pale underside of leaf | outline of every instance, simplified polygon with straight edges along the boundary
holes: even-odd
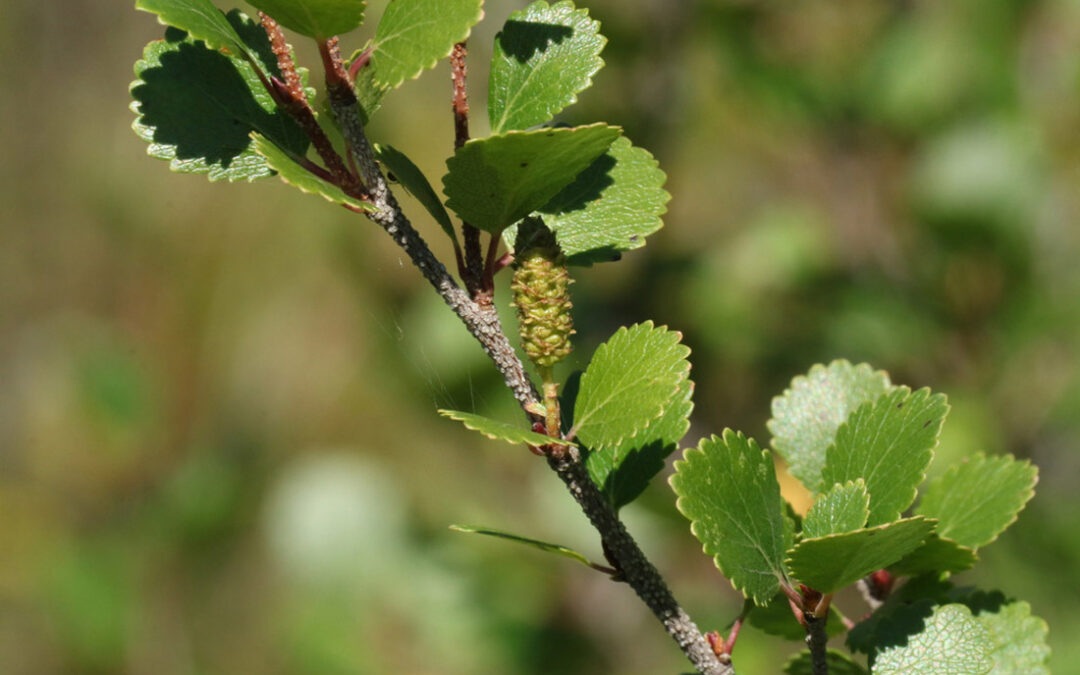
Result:
[[[888,375],[882,371],[875,371],[867,364],[853,365],[847,361],[837,360],[827,366],[815,365],[806,375],[794,378],[789,388],[772,402],[772,418],[768,423],[768,428],[773,437],[772,446],[786,461],[792,474],[814,493],[824,489],[821,473],[825,464],[827,448],[834,442],[837,430],[855,409],[885,393],[891,386]]]
[[[991,637],[989,631],[978,622],[966,606],[957,604],[939,606],[927,620],[923,631],[909,637],[908,644],[885,649],[877,655],[873,668],[874,675],[986,675],[993,666],[991,651]]]

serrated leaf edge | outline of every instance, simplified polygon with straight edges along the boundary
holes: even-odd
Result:
[[[588,449],[592,452],[601,452],[606,449],[612,449],[636,438],[647,429],[651,423],[662,417],[677,395],[683,384],[688,380],[692,365],[688,359],[693,350],[682,342],[683,336],[682,332],[670,329],[666,324],[657,327],[651,319],[631,326],[622,326],[598,348],[604,347],[622,333],[627,333],[632,328],[639,326],[646,326],[653,330],[660,330],[675,337],[676,345],[684,352],[680,359],[683,364],[677,372],[678,378],[672,395],[661,405],[660,412],[647,420],[646,424],[632,433],[606,444],[599,444]],[[576,434],[576,430],[580,425],[580,421],[575,414],[574,426],[566,436],[573,438]],[[588,371],[587,366],[582,375],[582,382],[586,376]]]
[[[690,528],[693,535],[701,544],[702,552],[713,559],[714,564],[729,582],[733,588],[747,597],[746,591],[738,586],[721,564],[716,553],[711,553],[699,534],[698,529],[698,521],[687,514],[684,505],[685,496],[680,493],[675,484],[683,466],[688,466],[690,462],[690,455],[695,454],[705,458],[705,452],[702,446],[706,441],[720,441],[727,445],[727,439],[730,435],[746,440],[748,445],[757,447],[768,464],[772,466],[773,460],[771,450],[761,448],[754,439],[746,436],[741,432],[726,427],[719,436],[714,434],[700,440],[697,446],[684,449],[682,459],[676,460],[673,465],[675,470],[668,479],[668,484],[677,495],[676,507],[679,512],[690,521]],[[786,559],[777,574],[778,581],[782,584],[791,584]],[[764,553],[759,547],[759,552]]]
[[[590,15],[587,8],[579,8],[570,0],[561,0],[553,5],[542,0],[538,0],[537,4],[542,3],[547,5],[547,9],[554,9],[561,5],[568,5],[573,8],[571,14],[583,14],[596,29],[592,32],[602,39],[599,51],[594,54],[595,66],[585,77],[583,86],[571,94],[566,104],[552,111],[545,111],[548,115],[549,120],[562,111],[577,103],[579,93],[593,87],[593,76],[607,64],[600,55],[608,42],[607,38],[600,33],[601,22]],[[501,130],[504,123],[509,105],[504,109],[503,118],[498,125],[491,123],[492,133],[507,133]]]
[[[471,36],[473,27],[485,17],[482,1],[469,26],[461,38],[453,41],[449,50],[444,54],[435,58],[428,63],[422,64],[412,76],[404,77],[398,82],[391,84],[378,79],[377,61],[374,59],[380,44],[374,37],[370,43],[372,58],[376,68],[373,72],[373,80],[377,86],[387,91],[397,88],[406,82],[415,80],[422,76],[425,71],[435,68],[440,61],[448,57],[453,51],[453,45],[459,42],[466,42]],[[380,24],[382,19],[380,16]]]
[[[537,441],[534,445],[544,445],[556,443],[577,447],[577,443],[573,441],[553,438],[524,429],[518,430],[526,438],[521,442],[507,438],[478,427],[468,419],[459,416],[463,414],[471,414],[447,409],[438,409],[438,414],[449,419],[459,422],[468,429],[492,440],[502,441],[514,445],[523,443],[528,444],[529,438]],[[490,420],[490,418],[482,418],[496,423],[505,424],[496,420]]]

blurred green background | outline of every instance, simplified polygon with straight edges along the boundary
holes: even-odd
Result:
[[[142,47],[163,29],[129,2],[0,0],[0,126],[5,154],[0,170],[0,674],[124,675],[677,673],[686,668],[680,654],[629,589],[561,558],[446,530],[454,522],[489,525],[572,545],[600,558],[595,536],[544,464],[524,451],[483,440],[434,415],[443,405],[516,421],[513,403],[481,353],[384,234],[363,219],[274,182],[228,185],[170,173],[131,132],[127,88]],[[770,398],[813,363],[844,356],[889,370],[896,382],[944,390],[953,404],[935,469],[979,449],[1031,458],[1042,470],[1037,497],[964,580],[1024,598],[1050,623],[1054,673],[1080,673],[1080,594],[1073,578],[1080,567],[1080,363],[1080,3],[1076,0],[711,0],[597,0],[587,3],[611,40],[596,84],[562,120],[615,122],[660,158],[674,196],[664,229],[622,262],[577,273],[578,366],[617,326],[651,318],[681,330],[693,351],[697,408],[687,444],[730,425],[765,441]],[[686,606],[706,629],[724,628],[740,603],[691,536],[659,479],[625,517]],[[453,141],[446,66],[393,93],[370,133],[412,155],[436,184]],[[524,1],[491,0],[471,42],[473,134],[485,134],[486,62],[497,26]],[[775,673],[793,646],[747,628],[736,652],[740,673]],[[434,241],[439,231],[408,201],[419,227]],[[855,617],[863,611],[856,597],[839,601]]]

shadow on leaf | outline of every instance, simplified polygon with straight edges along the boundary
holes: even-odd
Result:
[[[497,38],[501,47],[506,54],[521,62],[526,62],[535,54],[546,51],[552,44],[557,44],[570,37],[573,33],[573,29],[566,26],[515,21],[507,21]]]

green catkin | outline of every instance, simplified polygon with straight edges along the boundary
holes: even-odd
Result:
[[[572,351],[571,336],[574,332],[568,288],[571,283],[564,256],[550,231],[538,228],[532,232],[529,244],[516,255],[516,267],[512,282],[513,306],[517,309],[522,346],[529,359],[540,369],[547,370],[567,357]]]

